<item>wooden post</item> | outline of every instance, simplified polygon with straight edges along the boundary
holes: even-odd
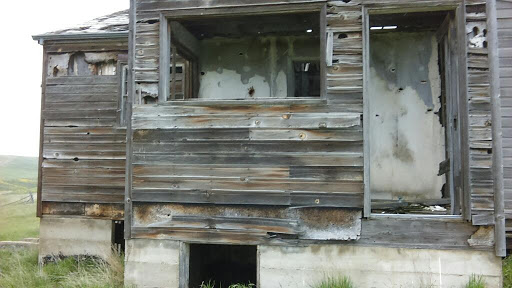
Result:
[[[368,88],[369,74],[370,65],[369,60],[369,34],[370,30],[369,23],[369,17],[368,10],[364,7],[362,13],[363,21],[363,96],[363,133],[364,169],[364,211],[363,215],[367,218],[371,216],[371,200],[370,177],[370,115],[370,104]]]
[[[132,146],[132,112],[133,100],[136,95],[134,73],[133,74],[134,68],[136,37],[136,0],[130,0],[130,14],[129,41],[128,64],[129,68],[128,79],[128,93],[126,109],[127,118],[126,125],[126,155],[125,178],[125,192],[124,235],[125,239],[131,239],[132,211],[132,163],[131,159],[133,147]]]
[[[38,217],[42,217],[42,174],[43,156],[44,134],[44,117],[46,88],[46,81],[48,69],[48,53],[46,47],[43,46],[43,61],[42,74],[41,97],[41,104],[40,127],[39,149],[38,170],[37,198],[36,215]]]
[[[160,30],[159,47],[160,45],[159,54],[159,67],[160,67],[159,71],[158,102],[164,102],[168,101],[169,93],[169,70],[170,62],[170,33],[169,24],[166,17],[162,14],[160,14]]]
[[[489,64],[490,92],[492,115],[492,164],[494,195],[495,237],[495,250],[497,256],[506,256],[506,243],[505,226],[504,203],[503,176],[503,164],[502,141],[500,90],[498,43],[498,28],[497,21],[496,0],[488,0],[486,3],[488,52]]]

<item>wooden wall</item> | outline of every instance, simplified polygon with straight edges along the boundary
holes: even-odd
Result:
[[[488,53],[486,43],[481,42],[486,40],[484,35],[486,27],[486,12],[485,1],[472,0],[466,2],[467,69],[467,94],[469,122],[469,129],[470,173],[469,178],[471,190],[471,210],[473,219],[473,223],[477,224],[479,219],[484,218],[489,219],[487,223],[479,223],[482,224],[490,224],[494,223],[493,215],[494,213],[494,206],[492,168],[492,152],[491,109],[489,89],[489,68]],[[481,37],[482,41],[474,40]]]
[[[212,231],[221,232],[222,242],[240,241],[240,235],[247,235],[255,216],[272,224],[259,227],[258,233],[275,230],[282,219],[273,214],[245,214],[248,218],[234,225],[238,214],[224,217],[231,206],[225,206],[220,213],[213,205],[230,205],[243,204],[250,208],[261,207],[260,213],[269,205],[278,205],[284,210],[305,206],[320,208],[335,207],[342,211],[361,211],[363,204],[363,34],[362,7],[391,8],[406,5],[414,7],[457,5],[463,2],[454,0],[410,1],[387,1],[353,0],[351,1],[328,1],[326,31],[333,33],[333,47],[332,52],[333,66],[327,68],[326,99],[299,102],[276,100],[265,102],[212,101],[203,103],[183,102],[172,105],[139,105],[136,100],[133,109],[133,153],[131,157],[133,171],[131,197],[133,204],[132,237],[146,237],[190,240],[187,235],[196,235],[195,241],[210,241]],[[468,98],[466,117],[467,155],[471,159],[467,164],[471,198],[467,200],[473,215],[492,215],[493,204],[490,152],[492,138],[486,120],[490,119],[487,89],[488,83],[486,49],[470,47],[466,45],[467,55],[461,59],[468,62]],[[260,5],[284,5],[298,1],[160,1],[138,0],[136,6],[134,78],[137,95],[157,97],[158,83],[160,13],[200,8],[207,13],[207,8],[252,5],[255,12]],[[468,237],[477,230],[466,223],[451,224],[441,221],[434,221],[430,239],[414,237],[404,241],[414,243],[425,241],[425,247],[452,235],[457,247],[467,247]],[[380,228],[387,220],[362,220],[361,243],[392,243],[397,240]],[[474,18],[468,17],[463,26],[470,25],[472,21],[485,21],[485,6],[483,1],[467,1],[467,10],[478,14]],[[187,206],[189,210],[198,211],[195,219],[188,218],[184,221],[172,220],[172,215],[178,204]],[[431,220],[416,220],[392,221],[388,223],[405,223],[417,228]],[[202,210],[205,204],[214,210]],[[450,247],[447,243],[436,246]],[[287,226],[288,232],[294,227]],[[453,233],[462,233],[460,237]]]
[[[512,238],[512,2],[500,0],[497,1],[498,26],[500,66],[501,106],[502,104],[502,125],[503,133],[504,179],[505,201],[505,210],[507,222],[507,237]]]
[[[119,90],[119,76],[53,76],[51,72],[45,71],[46,76],[43,80],[42,134],[41,163],[40,209],[42,215],[78,215],[119,219],[123,218],[123,202],[124,198],[126,130],[117,125]],[[106,42],[97,41],[57,42],[45,42],[45,59],[64,53],[84,52],[105,52],[126,53],[127,43],[126,39]]]

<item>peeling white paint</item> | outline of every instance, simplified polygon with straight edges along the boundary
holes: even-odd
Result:
[[[246,83],[241,82],[241,75],[233,70],[223,69],[220,71],[209,71],[201,76],[201,83],[199,93],[199,98],[210,99],[222,98],[223,99],[242,99],[251,98],[249,95],[249,91],[252,87],[254,91],[252,98],[268,97],[270,94],[270,86],[263,76],[256,75],[248,79]]]
[[[487,40],[486,35],[486,22],[469,22],[466,26],[466,33],[468,36],[467,38],[469,43],[469,47],[476,48],[484,48],[484,44]]]
[[[425,39],[418,38],[418,34],[412,35],[400,35],[401,40],[391,39],[387,44],[392,43],[388,50],[375,52],[381,54],[377,57],[395,63],[389,67],[371,68],[371,79],[369,87],[371,120],[370,124],[371,152],[371,190],[373,199],[436,199],[442,197],[441,189],[445,181],[444,176],[437,176],[440,162],[445,161],[445,141],[444,130],[439,121],[439,117],[434,113],[440,109],[440,96],[441,83],[439,75],[437,45],[435,38],[429,32],[426,44],[430,38],[431,47],[424,47]],[[423,85],[430,85],[433,107],[426,106],[425,95],[418,94]],[[416,71],[425,69],[428,64],[428,80],[416,75],[401,77],[400,73],[421,74]],[[421,63],[421,57],[409,57],[415,53],[427,53],[431,51],[430,58],[427,63]],[[410,82],[407,86],[401,87],[396,86],[402,78]],[[397,75],[385,76],[378,71],[391,71]],[[383,63],[376,60],[371,65],[378,65]],[[375,41],[388,41],[387,40],[371,39]],[[396,81],[392,80],[394,76]]]
[[[57,77],[62,76],[67,76],[68,72],[67,73],[69,62],[70,55],[69,53],[65,53],[63,54],[50,54],[48,58],[48,69],[47,76],[51,77],[53,76]]]

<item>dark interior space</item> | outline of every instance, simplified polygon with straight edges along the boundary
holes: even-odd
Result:
[[[116,220],[114,221],[113,222],[113,237],[112,241],[113,243],[113,247],[119,252],[123,252],[123,254],[125,250],[124,231],[124,221]]]
[[[208,283],[208,281],[215,282],[215,287],[227,287],[232,284],[239,283],[251,283],[256,284],[256,260],[257,246],[227,245],[216,245],[190,244],[189,275],[189,287],[199,287],[202,282]]]

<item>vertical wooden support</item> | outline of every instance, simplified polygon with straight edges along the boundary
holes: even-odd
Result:
[[[370,217],[371,213],[371,200],[370,177],[370,127],[369,123],[370,119],[370,102],[368,92],[369,71],[370,67],[369,56],[369,30],[369,17],[368,10],[364,7],[362,8],[363,26],[362,32],[363,38],[363,127],[364,169],[364,217]]]
[[[170,65],[170,34],[169,23],[165,17],[161,12],[160,17],[160,22],[159,55],[160,53],[159,62],[159,75],[158,98],[159,102],[164,102],[168,100],[169,92],[169,72],[168,68]],[[167,67],[166,70],[162,68]]]
[[[184,242],[180,242],[179,266],[179,288],[188,288],[189,286],[189,266],[190,260],[190,244]]]
[[[324,59],[320,63],[320,85],[321,89],[320,93],[320,97],[325,99],[327,96],[327,66],[325,59],[326,59],[326,44],[327,38],[326,40],[327,14],[327,8],[326,4],[322,6],[320,13],[320,59]]]
[[[134,70],[136,35],[136,0],[130,0],[129,27],[129,41],[128,64],[129,68],[128,79],[128,95],[126,109],[127,107],[126,136],[126,151],[125,186],[125,193],[124,234],[125,239],[131,239],[132,213],[132,153],[132,134],[132,118],[133,100],[136,95],[135,87]]]
[[[463,201],[463,218],[468,221],[471,221],[471,214],[472,216],[471,206],[470,166],[469,139],[469,120],[468,99],[467,74],[468,76],[467,53],[466,24],[465,1],[463,1],[456,10],[458,49],[459,60],[458,58],[459,80],[458,88],[459,90],[459,113],[461,153],[461,161],[462,167],[461,171],[462,185],[461,189]]]
[[[172,100],[176,100],[176,63],[177,53],[177,49],[175,45],[171,45],[172,53],[172,71],[171,82],[172,80],[171,86],[170,99]]]
[[[43,46],[43,58],[41,94],[41,102],[40,129],[39,148],[38,171],[37,197],[37,204],[36,213],[37,217],[42,217],[42,180],[43,174],[42,176],[43,155],[44,133],[44,117],[46,88],[46,82],[48,67],[48,60],[47,49]]]
[[[327,35],[326,54],[326,63],[327,67],[331,67],[333,63],[333,32],[328,32]]]
[[[502,130],[501,119],[500,86],[498,43],[498,28],[497,21],[496,0],[486,0],[487,29],[487,33],[490,85],[490,92],[492,115],[492,162],[494,199],[495,233],[495,250],[497,256],[506,256],[506,243],[505,226],[504,203],[503,176]]]

